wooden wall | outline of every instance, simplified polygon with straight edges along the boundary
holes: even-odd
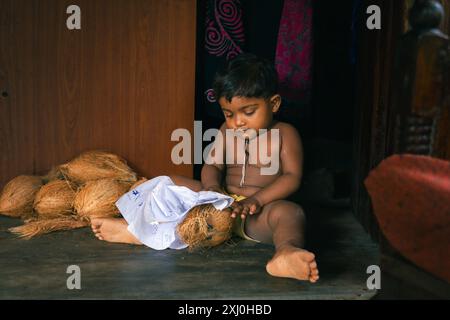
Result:
[[[170,133],[177,128],[193,128],[194,113],[196,0],[0,0],[0,188],[8,180],[19,174],[42,174],[55,165],[65,162],[86,149],[103,149],[116,153],[127,159],[133,168],[146,177],[171,173],[192,176],[192,165],[175,166],[170,159],[171,149],[176,143],[170,141]],[[66,26],[66,8],[73,3],[81,8],[81,30],[68,30]]]

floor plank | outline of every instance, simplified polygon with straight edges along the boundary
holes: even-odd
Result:
[[[273,253],[271,246],[235,239],[229,243],[213,249],[191,252],[184,250],[172,250],[156,251],[145,247],[107,243],[96,240],[88,228],[45,235],[31,240],[20,240],[7,232],[7,228],[18,225],[21,221],[0,217],[0,299],[371,299],[376,292],[367,289],[366,284],[367,277],[366,270],[368,266],[379,263],[378,250],[347,209],[306,208],[308,222],[308,248],[316,254],[321,278],[316,284],[271,277],[265,271],[265,265]],[[66,270],[69,265],[78,265],[81,269],[81,290],[68,290],[66,286],[67,275]]]

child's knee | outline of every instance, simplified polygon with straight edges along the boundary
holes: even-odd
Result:
[[[296,204],[296,214],[298,218],[299,219],[304,222],[305,220],[305,214],[303,208],[299,205]]]
[[[284,200],[281,200],[276,202],[271,209],[269,215],[269,220],[272,220],[274,222],[279,222],[280,219],[304,224],[305,220],[305,215],[302,207],[292,202]]]
[[[290,210],[287,210],[288,213],[289,211],[289,215],[291,219],[300,223],[305,223],[305,215],[303,210],[302,207],[294,203],[291,203]]]

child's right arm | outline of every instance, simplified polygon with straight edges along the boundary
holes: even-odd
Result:
[[[222,192],[222,184],[223,174],[225,167],[224,163],[225,155],[225,123],[219,128],[220,132],[217,134],[221,137],[216,136],[216,137],[210,152],[208,155],[208,163],[205,163],[202,169],[201,176],[201,180],[204,190],[214,191],[218,192]],[[213,149],[215,153],[222,150],[222,155],[220,156],[212,155]]]
[[[202,169],[201,176],[201,180],[203,187],[204,190],[212,191],[221,192],[222,178],[222,172],[219,168],[214,165],[205,164]]]

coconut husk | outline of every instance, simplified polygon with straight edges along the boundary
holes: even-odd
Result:
[[[76,217],[60,217],[60,218],[41,220],[35,220],[18,227],[10,228],[9,231],[24,239],[30,239],[35,236],[44,234],[56,231],[68,230],[85,227],[89,225],[89,222],[85,220],[77,220]]]
[[[199,247],[214,247],[226,241],[231,237],[233,220],[231,217],[230,212],[226,210],[221,211],[216,209],[213,205],[208,204],[197,206],[190,210],[183,221],[183,222],[178,225],[177,231],[182,241],[188,244],[189,248],[191,249]]]
[[[130,190],[133,190],[134,189],[145,182],[149,180],[148,179],[144,177],[141,177],[140,179],[133,184],[130,188]]]
[[[101,151],[89,151],[83,153],[71,161],[60,166],[60,169],[63,175],[68,179],[81,185],[88,181],[102,179],[113,179],[132,183],[136,181],[136,174],[127,164],[125,160],[114,154]]]
[[[25,219],[31,217],[33,214],[33,202],[36,194],[41,187],[43,182],[41,178],[36,176],[31,176],[21,175],[8,182],[0,195],[0,213],[7,216],[17,218],[21,218]]]
[[[52,168],[46,175],[42,176],[43,183],[46,184],[52,181],[57,180],[64,180],[64,176],[59,166],[56,166]]]
[[[130,185],[131,184],[115,180],[107,179],[99,179],[101,180],[89,181],[78,191],[74,201],[74,207],[77,215],[82,218],[89,219],[96,217],[115,217],[119,216],[119,211],[115,204],[118,199],[129,190]]]
[[[41,188],[36,195],[33,206],[40,220],[41,219],[48,219],[72,215],[73,213],[73,204],[76,193],[76,187],[68,181],[62,180],[54,180],[43,186]]]

